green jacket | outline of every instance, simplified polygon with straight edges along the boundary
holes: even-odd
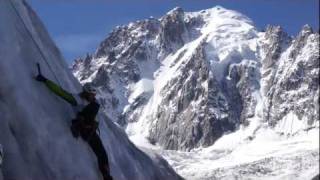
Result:
[[[48,80],[44,81],[45,85],[54,93],[66,101],[73,106],[77,106],[78,105],[77,101],[73,95],[62,88],[56,84],[52,81],[47,79]]]

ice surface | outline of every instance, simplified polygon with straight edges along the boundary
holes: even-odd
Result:
[[[56,47],[36,15],[24,1],[16,0],[5,0],[0,0],[0,74],[0,115],[0,142],[3,146],[5,156],[1,168],[5,179],[34,180],[42,179],[85,180],[92,180],[101,178],[98,168],[95,155],[83,140],[73,138],[69,129],[71,119],[75,117],[71,107],[52,93],[41,83],[35,81],[33,77],[37,74],[36,63],[40,62],[42,73],[50,79],[58,83],[67,90],[73,93],[78,93],[81,89],[80,85],[70,72],[59,51]],[[116,180],[179,179],[171,167],[160,156],[148,152],[149,156],[137,148],[128,138],[125,132],[107,118],[99,114],[101,136],[104,146],[108,152],[112,175]],[[45,60],[40,56],[39,51],[27,32],[30,31],[33,37],[46,58]],[[17,9],[23,20],[19,19],[13,7]],[[22,25],[24,21],[26,28]]]

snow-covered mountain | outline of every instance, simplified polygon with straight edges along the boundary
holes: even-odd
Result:
[[[121,125],[136,144],[159,152],[168,159],[171,165],[187,179],[257,179],[261,178],[286,179],[302,179],[309,178],[318,173],[319,157],[319,35],[306,25],[296,37],[290,37],[280,26],[268,26],[265,31],[258,31],[251,20],[240,13],[217,6],[213,8],[196,12],[185,12],[180,8],[175,8],[159,19],[151,18],[117,27],[102,41],[96,52],[76,60],[72,68],[75,76],[83,83],[92,82],[99,90],[105,113],[114,121]]]
[[[71,107],[52,93],[42,84],[33,79],[37,72],[36,62],[40,63],[44,75],[58,83],[64,88],[74,93],[81,92],[80,83],[74,78],[63,58],[35,13],[23,0],[0,0],[0,83],[0,143],[3,148],[3,160],[1,153],[0,162],[0,179],[13,180],[54,180],[96,180],[101,178],[95,155],[83,140],[73,138],[69,128],[72,120],[75,115]],[[100,136],[109,156],[112,177],[119,180],[181,179],[162,157],[151,152],[144,153],[134,145],[123,130],[102,114],[99,114],[101,135]]]

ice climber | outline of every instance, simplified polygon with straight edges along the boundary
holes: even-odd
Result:
[[[95,118],[99,110],[100,106],[95,97],[96,93],[95,89],[89,84],[85,84],[81,93],[77,95],[72,94],[63,89],[52,81],[48,79],[42,75],[40,70],[40,66],[38,64],[38,69],[39,73],[36,77],[36,81],[42,82],[54,93],[72,105],[77,112],[77,114],[74,120],[72,120],[71,131],[74,137],[78,138],[80,135],[83,140],[87,142],[97,157],[99,168],[102,174],[104,180],[112,180],[109,167],[108,158],[106,151],[103,146],[102,142],[97,133],[98,123]]]

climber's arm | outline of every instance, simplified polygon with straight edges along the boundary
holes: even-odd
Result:
[[[77,102],[73,95],[62,88],[53,82],[53,81],[46,79],[44,82],[47,87],[54,93],[72,105],[75,106],[77,105]]]
[[[76,100],[72,94],[63,89],[52,81],[50,80],[49,80],[40,74],[38,74],[35,78],[37,81],[42,82],[54,93],[72,105],[75,106],[78,104]]]

